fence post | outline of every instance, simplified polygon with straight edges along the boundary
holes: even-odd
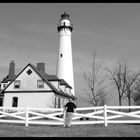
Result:
[[[105,126],[108,126],[107,121],[107,107],[108,106],[104,105],[104,120]]]
[[[28,126],[28,114],[29,116],[28,111],[28,107],[26,107],[25,110],[25,126]]]

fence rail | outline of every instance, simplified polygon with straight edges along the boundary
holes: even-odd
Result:
[[[103,124],[106,126],[108,126],[108,124],[115,123],[130,123],[139,124],[140,122],[140,106],[109,106],[105,105],[103,106],[93,107],[89,107],[77,108],[74,113],[74,115],[72,119],[72,125],[76,125],[93,124]],[[24,108],[25,107],[0,107],[0,122],[5,123],[16,123],[25,124],[25,126],[28,126],[29,124],[44,125],[63,125],[64,121],[64,109],[62,108],[32,108],[28,107]]]

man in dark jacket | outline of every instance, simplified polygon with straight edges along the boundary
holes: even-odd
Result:
[[[72,100],[70,99],[68,103],[65,105],[64,110],[65,108],[64,122],[64,127],[70,127],[71,126],[72,116],[73,118],[73,113],[75,110],[76,106]]]

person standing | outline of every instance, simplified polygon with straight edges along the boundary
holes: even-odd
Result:
[[[69,98],[69,102],[64,106],[64,113],[65,111],[64,120],[64,127],[70,127],[71,125],[71,123],[74,111],[75,111],[76,107],[75,103],[70,99]]]

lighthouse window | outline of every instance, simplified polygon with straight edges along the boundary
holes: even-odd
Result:
[[[64,55],[60,54],[60,58],[61,57]]]

